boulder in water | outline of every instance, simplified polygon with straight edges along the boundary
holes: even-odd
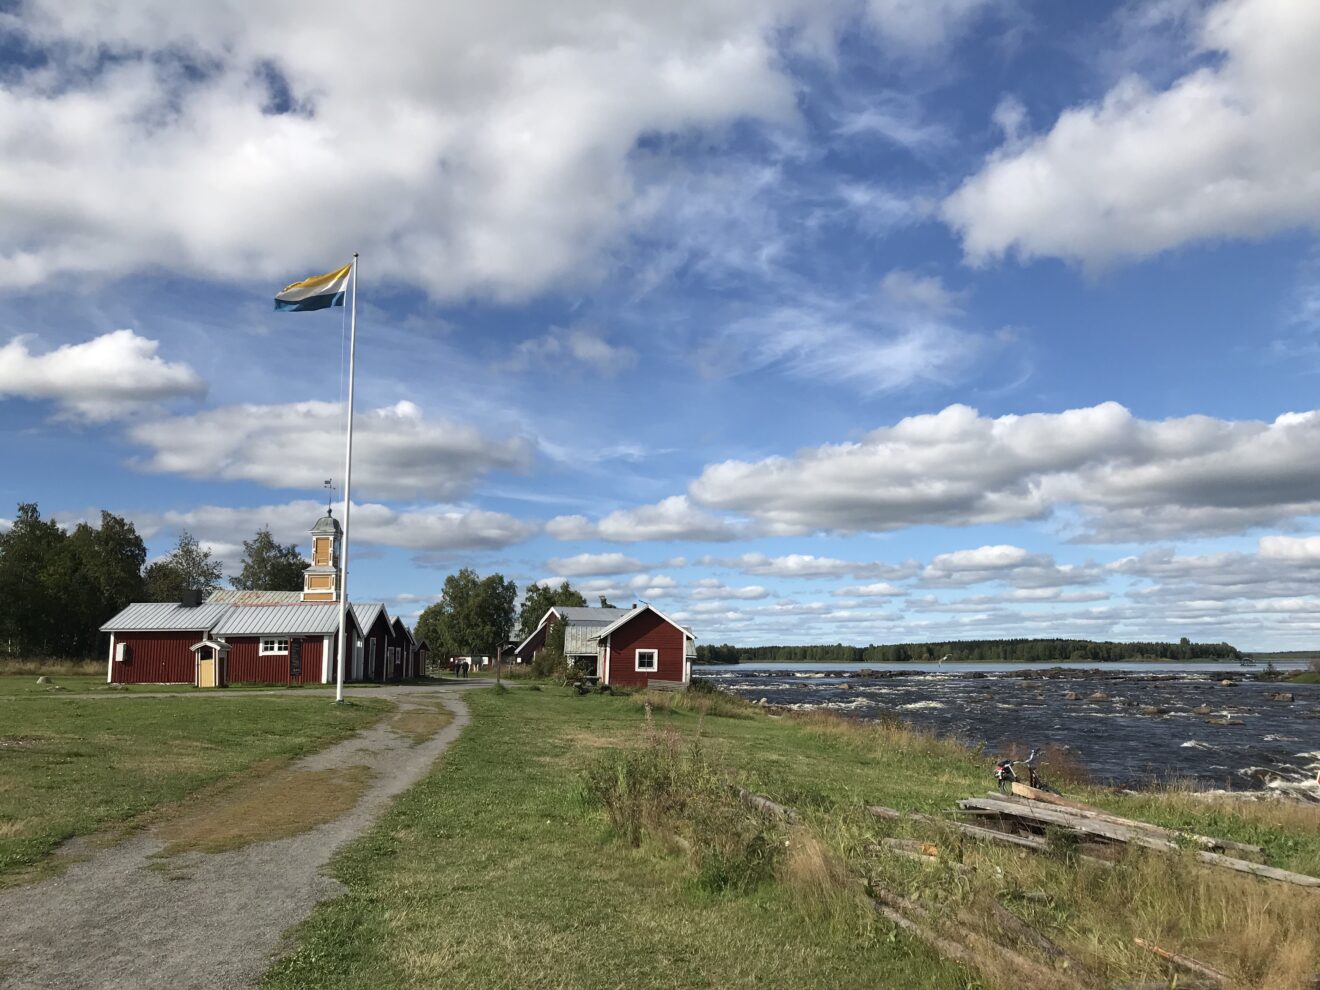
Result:
[[[1139,713],[1143,715],[1154,716],[1166,714],[1166,710],[1157,706],[1149,705],[1141,705],[1138,709]]]
[[[1265,696],[1271,700],[1283,702],[1293,702],[1295,699],[1294,694],[1289,692],[1273,692],[1268,694]]]
[[[1109,695],[1103,692],[1097,691],[1088,696],[1087,700],[1099,702],[1100,701],[1106,701],[1110,700]]]
[[[1193,710],[1194,714],[1201,715],[1207,715],[1212,714],[1213,709],[1209,705],[1203,704],[1194,709]]]
[[[1075,701],[1079,700],[1079,694],[1074,691],[1068,691],[1064,693],[1064,699],[1070,701]]]
[[[1230,687],[1235,686],[1236,682],[1231,679],[1223,679],[1219,682],[1221,686]]]

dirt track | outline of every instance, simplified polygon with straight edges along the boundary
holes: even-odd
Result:
[[[335,896],[341,885],[321,872],[333,852],[368,828],[392,798],[420,779],[468,722],[467,710],[454,687],[374,688],[369,696],[392,698],[403,711],[431,711],[440,703],[452,713],[453,721],[421,744],[394,730],[388,717],[370,729],[293,764],[292,770],[325,771],[367,766],[373,776],[354,806],[343,816],[298,835],[218,853],[184,852],[156,859],[168,842],[154,830],[93,853],[55,878],[0,892],[0,986],[8,990],[125,990],[253,987],[279,951],[285,931],[305,918],[319,901]]]

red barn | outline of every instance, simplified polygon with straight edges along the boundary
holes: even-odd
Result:
[[[617,685],[645,686],[653,681],[680,684],[690,684],[692,661],[695,657],[695,635],[649,604],[629,609],[558,606],[550,608],[535,631],[517,647],[515,654],[521,662],[531,662],[544,647],[546,637],[557,624],[564,623],[564,653],[569,662],[586,677]]]

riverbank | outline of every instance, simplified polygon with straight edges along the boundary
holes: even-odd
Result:
[[[385,988],[425,985],[616,988],[801,986],[950,988],[1014,986],[1004,972],[972,973],[880,918],[860,895],[859,875],[908,896],[923,896],[940,918],[996,896],[1111,983],[1166,979],[1164,964],[1132,947],[1135,934],[1208,960],[1254,987],[1295,987],[1297,974],[1319,967],[1320,923],[1312,892],[1240,875],[1214,875],[1187,859],[1130,851],[1106,869],[1059,852],[1044,856],[959,843],[941,831],[917,836],[911,823],[884,822],[864,814],[866,804],[883,804],[942,818],[956,800],[986,791],[992,769],[974,752],[951,742],[895,726],[861,726],[827,715],[775,716],[723,695],[580,696],[559,687],[520,684],[510,690],[472,692],[473,722],[431,774],[401,798],[375,829],[337,859],[331,872],[347,886],[346,896],[323,906],[295,933],[293,953],[268,974],[265,987]],[[1278,814],[1274,808],[1167,795],[1126,796],[1080,786],[1075,793],[1120,814],[1264,846],[1272,866],[1320,873],[1320,821]],[[687,817],[646,816],[635,846],[592,795],[591,782],[628,772],[624,764],[677,781],[733,782],[801,811],[806,831],[784,828],[746,808],[687,801]],[[937,842],[942,858],[932,865],[870,851],[892,837]]]

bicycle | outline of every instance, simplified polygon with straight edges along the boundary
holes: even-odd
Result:
[[[1025,760],[1002,759],[997,762],[994,773],[1001,793],[1012,793],[1012,784],[1020,780],[1014,769],[1015,766],[1026,766],[1028,773],[1028,783],[1032,788],[1055,794],[1061,793],[1041,776],[1038,769],[1040,750],[1034,747]]]

